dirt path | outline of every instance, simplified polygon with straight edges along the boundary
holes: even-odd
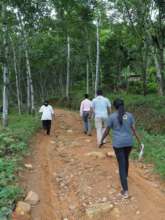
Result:
[[[32,209],[32,220],[73,220],[90,219],[87,214],[87,210],[91,207],[97,206],[99,204],[105,205],[110,203],[114,206],[106,213],[92,209],[95,215],[92,219],[103,220],[101,219],[112,220],[129,220],[165,220],[165,195],[164,186],[159,182],[158,178],[151,175],[152,166],[148,166],[137,163],[131,163],[129,181],[131,198],[127,200],[122,200],[118,194],[120,190],[120,185],[118,177],[118,171],[116,161],[114,157],[105,157],[103,153],[111,151],[110,143],[107,143],[105,147],[100,150],[96,148],[95,134],[91,137],[82,134],[82,130],[81,121],[78,114],[72,112],[60,110],[56,110],[56,117],[55,126],[50,137],[44,136],[40,132],[37,136],[37,139],[32,151],[32,156],[28,160],[35,168],[31,171],[27,171],[25,179],[25,186],[27,190],[32,190],[38,193],[40,197],[40,203]],[[103,152],[95,156],[86,155],[91,152]]]

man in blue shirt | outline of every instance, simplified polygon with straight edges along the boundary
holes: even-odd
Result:
[[[101,142],[101,139],[105,130],[106,126],[107,128],[108,117],[111,111],[111,104],[109,100],[102,95],[102,90],[98,90],[97,93],[97,97],[92,100],[92,109],[94,113],[95,123],[96,130],[97,136],[97,145],[99,146]]]

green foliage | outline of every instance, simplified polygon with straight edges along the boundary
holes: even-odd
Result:
[[[147,86],[147,91],[149,94],[154,93],[156,93],[158,89],[157,83],[153,81],[152,81],[148,83]]]
[[[154,171],[160,174],[163,179],[165,179],[165,135],[161,135],[149,134],[149,133],[145,131],[141,131],[140,134],[142,138],[142,140],[145,146],[144,155],[144,161],[148,163],[152,163],[156,166],[154,166]],[[137,159],[139,149],[140,148],[136,147],[132,155],[132,157]],[[137,144],[136,145],[137,147]]]
[[[22,158],[28,151],[28,141],[32,135],[38,127],[38,118],[32,117],[34,116],[24,115],[19,116],[12,114],[9,119],[10,121],[10,125],[8,129],[0,129],[0,219],[3,217],[8,216],[11,212],[15,205],[15,203],[23,194],[23,192],[18,185],[18,173],[21,169],[22,165]]]

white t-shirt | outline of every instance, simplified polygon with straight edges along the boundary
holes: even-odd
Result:
[[[41,106],[41,107],[39,111],[41,114],[42,112],[41,120],[52,120],[52,116],[54,113],[54,111],[51,105],[46,106],[45,105]]]
[[[95,116],[95,118],[108,118],[108,109],[106,109],[111,107],[111,104],[109,100],[107,100],[109,99],[104,97],[100,95],[98,96],[92,100],[92,106]]]
[[[84,115],[83,114],[83,111],[90,111],[92,106],[92,102],[88,99],[87,98],[85,99],[81,102],[80,109],[80,116]]]

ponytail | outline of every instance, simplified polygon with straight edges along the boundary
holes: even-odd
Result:
[[[125,113],[124,102],[124,101],[120,99],[116,99],[114,102],[114,105],[115,107],[118,111],[118,120],[120,125],[124,124],[123,123],[123,117]]]
[[[118,119],[121,126],[123,123],[123,117],[125,113],[125,110],[124,105],[120,105],[118,109]]]

